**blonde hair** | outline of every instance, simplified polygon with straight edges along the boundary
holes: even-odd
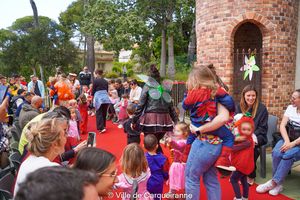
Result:
[[[70,99],[68,103],[71,108],[73,106],[78,103],[77,102],[75,99],[71,99],[71,101]]]
[[[188,79],[186,85],[188,90],[198,89],[204,86],[205,87],[210,88],[208,89],[216,90],[217,86],[217,82],[215,74],[206,66],[198,66],[193,68],[188,77]]]
[[[133,143],[128,145],[127,145],[124,150],[121,159],[121,164],[123,173],[133,178],[139,177],[142,173],[147,171],[148,166],[146,158],[143,150],[138,144]]]
[[[180,122],[175,125],[179,128],[179,131],[180,129],[183,133],[184,137],[186,137],[187,138],[190,132],[189,124],[188,124],[184,122]]]
[[[67,120],[63,118],[57,118],[53,119],[44,119],[41,121],[34,123],[30,124],[30,126],[29,130],[25,133],[25,135],[28,141],[28,149],[33,155],[37,156],[41,156],[48,152],[50,149],[51,145],[56,141],[59,145],[60,143],[60,135],[63,130],[60,125],[61,124],[65,122],[67,122]]]
[[[256,89],[253,85],[248,85],[246,86],[245,86],[242,92],[242,94],[240,102],[240,107],[243,114],[244,114],[250,110],[252,108],[252,110],[251,114],[254,119],[257,113],[258,107],[259,106],[258,93]],[[256,94],[256,98],[254,103],[252,107],[251,107],[249,107],[245,99],[245,94],[250,91],[254,91]]]

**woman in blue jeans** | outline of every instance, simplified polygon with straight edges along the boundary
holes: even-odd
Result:
[[[294,162],[300,160],[300,137],[291,142],[287,132],[286,127],[287,123],[290,121],[296,124],[300,124],[300,88],[292,93],[291,103],[286,110],[282,119],[280,126],[280,131],[283,139],[277,142],[276,146],[274,148],[272,153],[273,165],[273,178],[264,184],[259,185],[256,189],[257,193],[262,193],[269,192],[269,194],[275,196],[279,194],[283,189],[282,185],[285,178],[292,167]]]
[[[223,105],[219,104],[217,106],[218,111],[218,115],[210,122],[203,125],[198,128],[191,126],[191,131],[196,134],[197,131],[198,135],[197,139],[193,143],[189,154],[186,166],[186,185],[185,183],[186,189],[187,199],[199,200],[200,196],[200,178],[203,177],[203,181],[207,191],[207,196],[208,200],[221,200],[221,190],[217,175],[217,171],[214,165],[219,156],[221,152],[222,147],[221,140],[217,137],[212,135],[204,134],[213,131],[224,125],[229,119],[229,112]]]

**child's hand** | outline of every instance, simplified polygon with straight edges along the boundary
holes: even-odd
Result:
[[[171,137],[167,137],[166,140],[167,143],[171,143],[172,139]]]
[[[235,141],[238,142],[242,142],[246,140],[247,139],[246,136],[239,136],[235,138]]]

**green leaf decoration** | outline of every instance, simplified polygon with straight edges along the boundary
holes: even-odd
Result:
[[[246,80],[246,78],[247,78],[249,74],[249,70],[247,70],[246,72],[245,70],[244,77],[243,79]]]
[[[252,114],[249,112],[247,112],[243,115],[247,117],[252,117]]]
[[[259,67],[257,65],[253,65],[252,68],[253,71],[260,71]]]

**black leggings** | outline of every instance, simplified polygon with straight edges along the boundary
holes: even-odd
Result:
[[[235,193],[235,197],[239,199],[242,198],[240,190],[240,187],[238,182],[240,179],[243,189],[243,196],[244,198],[248,198],[249,186],[248,182],[247,181],[247,175],[244,174],[238,171],[234,171],[231,176],[230,181],[233,187],[234,193]]]
[[[97,130],[100,131],[101,131],[106,128],[106,117],[108,108],[110,104],[102,104],[98,110],[96,112],[96,120]]]

